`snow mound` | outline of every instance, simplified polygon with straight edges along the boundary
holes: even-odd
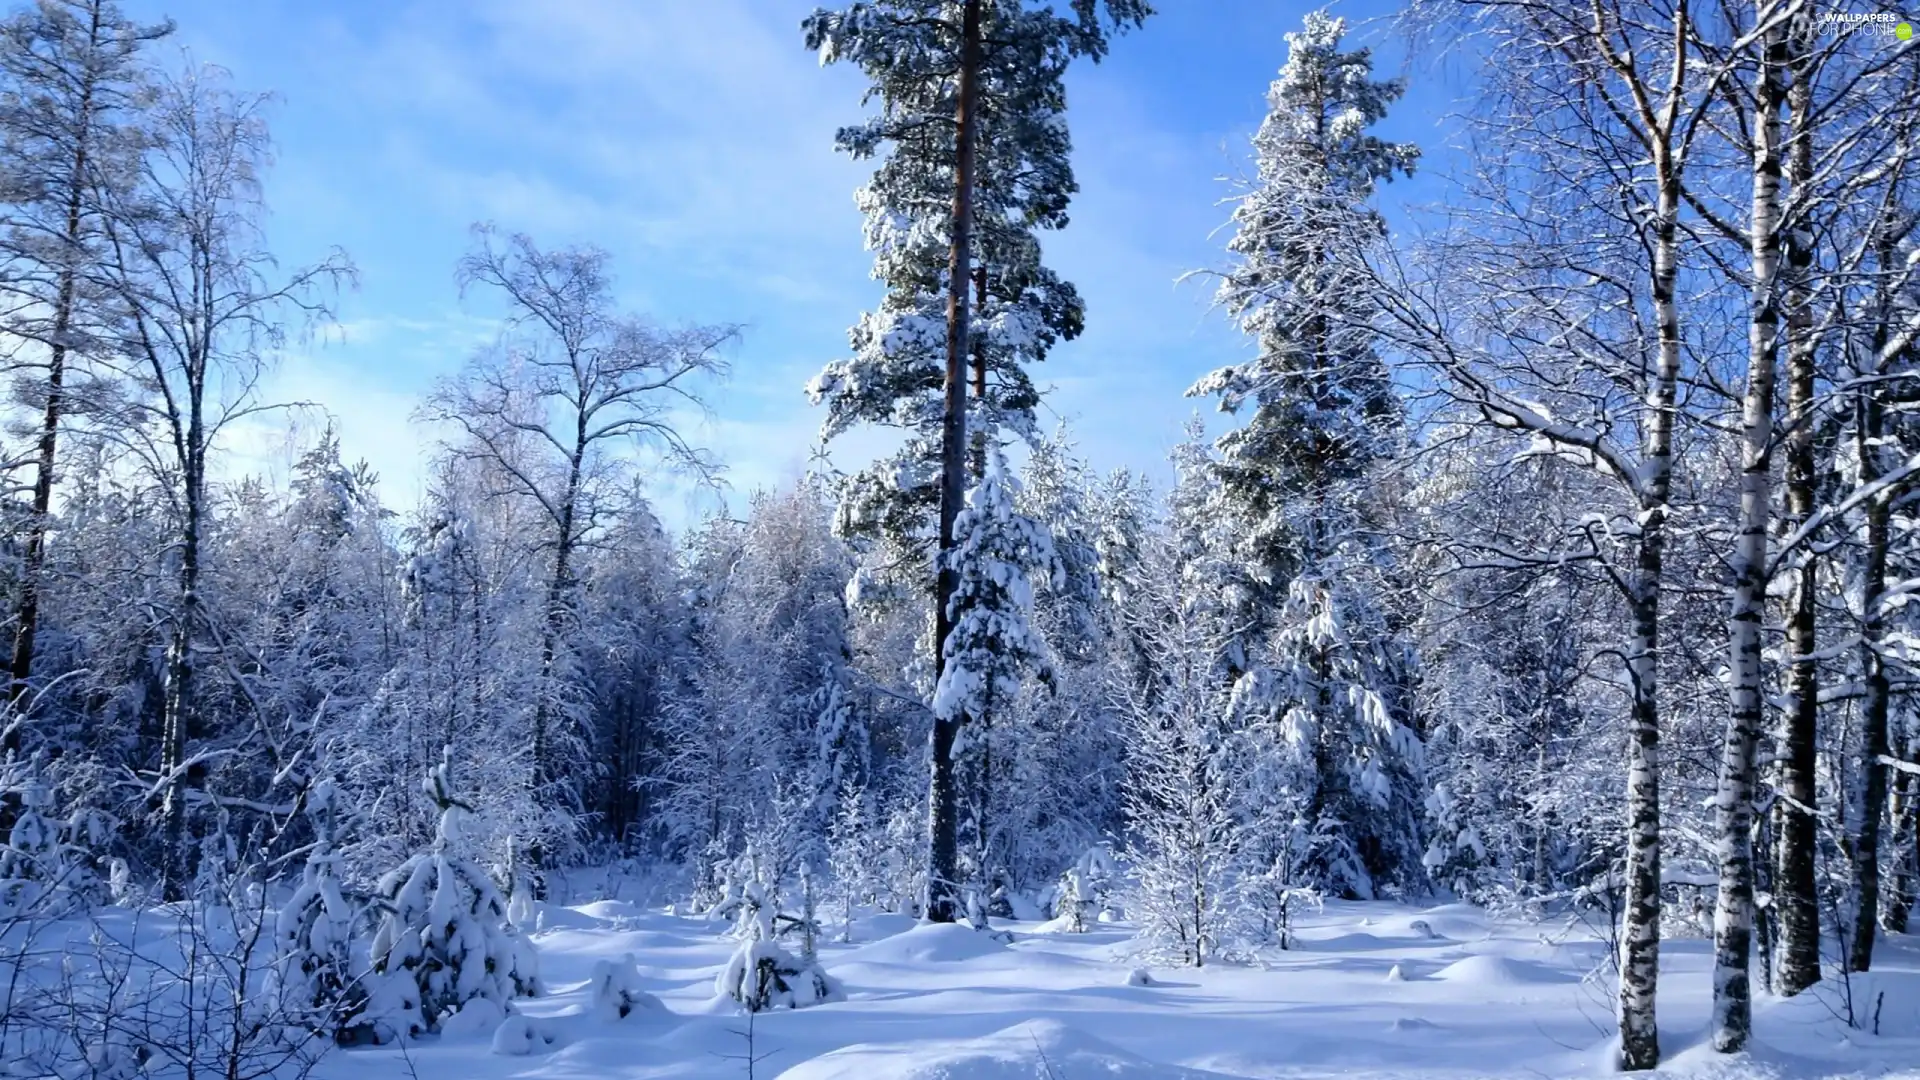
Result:
[[[1403,982],[1408,980],[1400,964],[1396,964],[1391,967],[1386,976],[1386,981],[1391,982]]]
[[[919,920],[911,914],[888,912],[877,912],[857,919],[854,924],[854,936],[856,941],[873,942],[909,931],[919,924]]]
[[[940,1080],[1030,1080],[1050,1074],[1059,1077],[1098,1077],[1102,1080],[1226,1080],[1223,1075],[1162,1064],[1142,1058],[1053,1020],[1034,1020],[976,1039],[934,1043],[864,1044],[846,1047],[796,1065],[779,1075],[779,1080]]]
[[[602,899],[579,905],[566,910],[603,923],[620,923],[634,921],[644,916],[645,911],[629,901]]]
[[[526,1056],[537,1052],[544,1053],[558,1043],[558,1035],[545,1024],[522,1015],[508,1016],[495,1032],[492,1042],[492,1053],[505,1056]]]
[[[573,908],[553,907],[543,907],[539,912],[536,919],[539,931],[572,930],[599,930],[607,928],[611,921],[590,909],[600,906],[596,904]]]
[[[912,964],[958,962],[1006,952],[1006,948],[991,936],[961,924],[922,923],[904,932],[858,948],[845,957],[848,962],[891,964]]]
[[[1368,927],[1370,931],[1386,939],[1403,939],[1395,944],[1404,944],[1407,938],[1435,942],[1449,940],[1462,941],[1486,937],[1488,930],[1488,920],[1485,913],[1466,905],[1449,904],[1414,912],[1367,916],[1356,924]]]
[[[1034,935],[1058,935],[1080,932],[1073,929],[1072,920],[1069,916],[1064,915],[1039,922],[1027,932]]]
[[[1014,920],[1024,922],[1041,922],[1049,919],[1048,906],[1022,891],[1010,891],[1005,895]]]
[[[494,1032],[507,1019],[508,1013],[499,1003],[486,999],[474,999],[464,1004],[454,1013],[441,1021],[440,1030],[443,1037],[485,1036]]]
[[[1490,955],[1475,955],[1455,962],[1435,973],[1434,978],[1458,984],[1485,987],[1509,987],[1532,986],[1568,982],[1570,978],[1562,973],[1535,962]]]

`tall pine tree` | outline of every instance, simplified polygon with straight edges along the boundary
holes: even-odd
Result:
[[[807,42],[825,62],[852,61],[868,76],[879,115],[837,133],[839,146],[857,159],[884,155],[871,181],[857,193],[886,297],[850,332],[853,356],[830,364],[809,386],[809,394],[829,409],[822,436],[829,439],[863,423],[898,428],[908,436],[899,452],[847,480],[838,520],[843,533],[884,549],[893,586],[927,569],[926,546],[935,538],[941,558],[934,562],[934,662],[944,663],[949,601],[958,584],[958,569],[948,557],[964,488],[968,411],[980,438],[1003,425],[1031,439],[1037,393],[1025,368],[1080,331],[1084,311],[1076,291],[1041,263],[1038,230],[1064,227],[1068,200],[1076,189],[1070,165],[1063,75],[1074,58],[1104,56],[1110,30],[1139,24],[1152,9],[1144,0],[1075,0],[1066,14],[1027,0],[872,0],[834,11],[818,10],[803,23]],[[952,749],[962,717],[935,717],[932,735],[930,917],[943,922],[956,917],[956,825]],[[966,405],[969,365],[975,405]]]

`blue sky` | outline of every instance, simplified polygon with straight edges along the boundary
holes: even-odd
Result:
[[[276,164],[267,182],[272,248],[287,266],[342,246],[360,267],[360,288],[339,298],[340,327],[285,357],[267,391],[281,399],[318,402],[337,416],[345,452],[379,469],[390,504],[412,505],[431,433],[408,421],[419,396],[492,335],[494,310],[455,291],[452,269],[476,220],[530,233],[545,246],[588,241],[612,251],[624,302],[663,321],[739,322],[746,328],[701,437],[724,457],[736,492],[783,481],[802,470],[820,418],[800,392],[806,378],[845,349],[845,329],[877,296],[851,195],[865,170],[833,152],[832,131],[859,115],[860,80],[852,69],[822,68],[802,44],[797,24],[814,4],[789,0],[125,0],[135,16],[172,15],[195,58],[228,67],[241,88],[275,91]],[[1069,420],[1084,454],[1101,468],[1126,465],[1164,476],[1164,454],[1197,406],[1180,393],[1199,373],[1244,354],[1245,345],[1208,306],[1205,285],[1175,278],[1220,260],[1223,175],[1238,170],[1290,31],[1310,5],[1272,0],[1166,0],[1144,30],[1119,40],[1105,64],[1079,68],[1070,79],[1070,114],[1080,186],[1069,229],[1046,238],[1047,259],[1080,287],[1089,307],[1088,331],[1044,364],[1050,411]],[[1429,145],[1438,140],[1442,95],[1415,69],[1413,88],[1383,133]],[[663,517],[683,521],[700,506],[663,490]],[[1390,9],[1371,0],[1334,6],[1356,22]],[[270,457],[271,433],[243,433],[243,453]],[[1399,49],[1386,41],[1380,71],[1397,74]],[[1388,201],[1417,198],[1425,184],[1397,184]],[[864,444],[856,438],[835,454],[856,465]]]

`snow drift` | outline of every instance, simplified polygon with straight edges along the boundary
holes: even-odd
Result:
[[[861,1044],[843,1048],[787,1069],[778,1080],[949,1080],[1032,1080],[1041,1076],[1097,1077],[1101,1080],[1225,1080],[1223,1075],[1153,1062],[1127,1052],[1055,1020],[1034,1020],[976,1039],[943,1043]]]

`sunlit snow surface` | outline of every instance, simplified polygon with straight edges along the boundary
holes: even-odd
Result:
[[[1006,942],[961,927],[917,925],[902,916],[875,915],[856,923],[853,944],[823,943],[822,962],[847,989],[847,1001],[754,1018],[755,1077],[808,1080],[1216,1080],[1221,1077],[1385,1079],[1594,1077],[1610,1072],[1611,989],[1603,945],[1579,919],[1493,919],[1471,907],[1336,903],[1305,920],[1299,947],[1260,966],[1151,967],[1151,985],[1128,985],[1137,967],[1130,927],[1105,923],[1077,936],[1040,923],[998,922]],[[734,947],[720,925],[618,900],[546,909],[536,941],[551,995],[520,1007],[544,1038],[522,1057],[497,1054],[492,1029],[424,1039],[407,1046],[335,1052],[317,1073],[328,1080],[505,1080],[599,1080],[746,1077],[747,1019],[713,996],[714,977]],[[1832,981],[1795,1001],[1762,1000],[1755,1011],[1759,1043],[1751,1055],[1725,1059],[1698,1045],[1706,1016],[1707,948],[1701,939],[1670,940],[1663,946],[1660,1006],[1667,1075],[1725,1078],[1920,1077],[1920,938],[1904,937],[1883,948],[1876,973],[1853,980],[1855,1007],[1868,1020],[1877,1001],[1881,1035],[1846,1029],[1841,985]],[[612,1022],[594,1014],[587,991],[596,963],[631,953],[639,968],[638,988],[657,995],[667,1008]]]

